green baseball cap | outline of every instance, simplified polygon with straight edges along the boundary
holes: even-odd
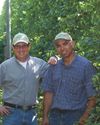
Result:
[[[54,40],[55,41],[59,40],[60,39],[68,40],[72,41],[72,37],[66,32],[59,32],[61,33],[57,34]]]
[[[28,44],[30,43],[29,39],[26,34],[22,33],[18,33],[14,36],[13,40],[12,45],[16,45],[18,43],[22,42]]]

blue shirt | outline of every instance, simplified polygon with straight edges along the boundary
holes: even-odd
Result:
[[[54,93],[52,107],[53,108],[65,109],[72,110],[83,108],[85,107],[87,103],[88,97],[96,95],[95,94],[95,90],[92,83],[92,78],[95,73],[96,73],[94,68],[90,62],[86,58],[76,55],[76,56],[72,63],[68,65],[64,65],[64,63],[62,59],[58,61],[59,62],[55,65],[51,65],[48,70],[45,76],[43,83],[43,91],[49,91]]]

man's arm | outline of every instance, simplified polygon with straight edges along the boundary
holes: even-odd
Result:
[[[96,103],[96,98],[93,96],[92,96],[88,98],[87,107],[81,118],[80,117],[79,125],[85,125],[85,123],[89,116],[94,107],[95,107]]]
[[[43,78],[45,73],[50,65],[54,65],[57,64],[57,60],[58,61],[56,57],[55,56],[51,56],[48,61],[49,62],[45,62],[45,61],[41,59],[41,66],[42,64],[41,69],[41,76],[40,74],[41,78]]]
[[[44,94],[43,105],[43,120],[42,125],[49,125],[48,114],[50,110],[52,102],[53,94],[54,93],[49,92],[45,92]]]

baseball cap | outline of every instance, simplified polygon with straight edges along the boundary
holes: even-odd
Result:
[[[66,32],[59,32],[61,33],[57,34],[54,40],[55,41],[59,40],[60,39],[68,40],[72,41],[72,37]]]
[[[28,44],[30,43],[29,39],[26,34],[22,33],[18,33],[14,36],[13,40],[12,45],[16,45],[18,43],[22,42]]]

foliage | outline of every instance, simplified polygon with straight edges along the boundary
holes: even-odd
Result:
[[[94,84],[96,88],[98,93],[97,96],[97,104],[96,109],[92,114],[87,124],[88,125],[98,125],[98,123],[100,123],[100,93],[100,60],[100,32],[100,9],[99,4],[100,6],[100,0],[54,0],[56,1],[50,0],[22,0],[24,1],[16,0],[11,0],[11,19],[12,37],[18,32],[22,32],[26,33],[29,37],[32,45],[31,51],[31,55],[36,56],[42,58],[46,60],[52,55],[56,54],[52,42],[56,34],[62,31],[68,31],[76,42],[76,49],[77,53],[86,57],[93,62],[94,65],[97,69],[97,74],[95,78],[94,79]],[[5,22],[0,20],[0,25],[2,29],[2,31],[0,28],[0,35],[4,36],[3,35],[3,32],[5,32],[5,28],[6,24]],[[41,109],[41,100],[42,96],[40,92],[39,95],[39,99],[40,101],[39,106],[40,111]],[[5,7],[2,15],[3,21],[5,18]],[[39,118],[41,118],[41,114],[39,111]]]
[[[4,59],[3,52],[4,52],[3,48],[4,46],[2,37],[0,37],[0,64]]]

